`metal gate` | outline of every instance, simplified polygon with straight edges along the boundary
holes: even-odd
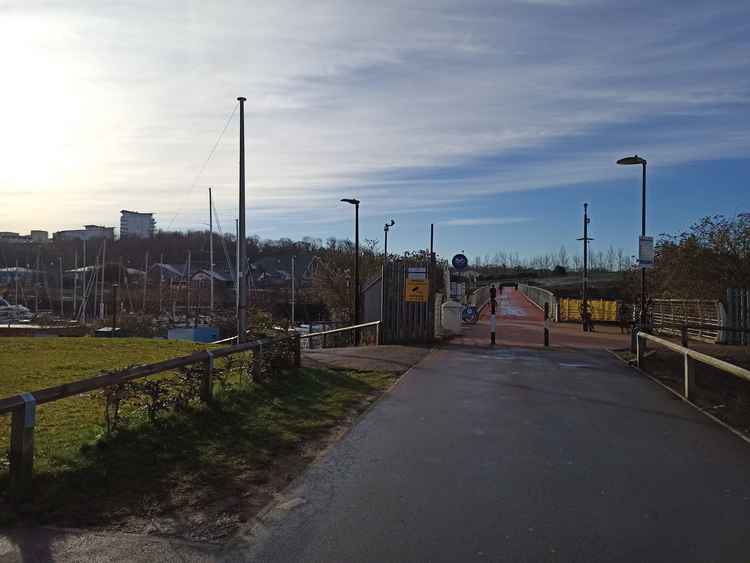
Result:
[[[434,305],[436,280],[440,273],[439,267],[427,261],[419,261],[397,260],[386,263],[383,270],[382,325],[381,329],[382,343],[387,344],[416,343],[428,343],[434,341]],[[407,277],[410,268],[424,268],[428,290],[426,302],[406,301]]]

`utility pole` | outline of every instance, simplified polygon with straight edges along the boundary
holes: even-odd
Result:
[[[209,216],[210,238],[209,243],[210,265],[210,311],[212,315],[214,311],[214,262],[213,239],[213,218],[212,195],[212,188],[209,187]]]
[[[589,326],[586,317],[588,313],[588,242],[595,239],[588,237],[588,225],[590,222],[587,212],[588,203],[584,203],[583,237],[576,240],[583,241],[584,250],[583,251],[583,270],[582,293],[582,309],[581,311],[583,331],[589,331]]]
[[[247,282],[246,271],[247,267],[246,250],[245,192],[245,160],[244,107],[245,97],[238,97],[240,108],[240,144],[239,167],[239,235],[238,239],[239,247],[239,263],[238,267],[239,287],[238,316],[237,321],[238,339],[238,343],[244,342],[247,329]]]

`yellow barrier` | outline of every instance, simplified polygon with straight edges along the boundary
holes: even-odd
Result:
[[[609,321],[613,322],[618,321],[618,302],[600,299],[598,300],[589,300],[589,305],[592,315],[593,322]],[[582,300],[576,299],[562,298],[559,302],[559,321],[581,321],[581,306]]]

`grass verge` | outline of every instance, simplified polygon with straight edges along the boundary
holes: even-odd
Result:
[[[113,528],[123,531],[172,535],[194,540],[217,541],[233,532],[239,524],[251,517],[304,468],[331,436],[331,430],[364,408],[394,381],[397,375],[378,372],[323,368],[282,371],[262,385],[245,381],[217,391],[217,400],[209,406],[193,405],[185,411],[161,415],[155,424],[150,424],[142,417],[110,436],[103,435],[102,406],[85,396],[72,412],[68,406],[54,416],[59,419],[77,412],[78,424],[56,424],[37,434],[38,453],[34,485],[35,497],[17,513],[0,506],[0,513],[6,514],[4,524],[35,523],[67,527]],[[7,472],[0,473],[0,488],[7,486]],[[40,406],[39,413],[53,408],[54,404]],[[134,363],[125,354],[122,367]],[[111,368],[112,357],[101,359]],[[52,440],[54,447],[45,446],[44,440]]]

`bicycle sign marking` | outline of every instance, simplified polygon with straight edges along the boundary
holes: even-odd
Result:
[[[425,303],[428,301],[429,285],[427,280],[419,280],[407,279],[405,285],[405,302],[416,302]]]
[[[455,269],[459,271],[466,269],[468,266],[468,258],[463,254],[460,253],[453,256],[452,260],[452,264]]]

